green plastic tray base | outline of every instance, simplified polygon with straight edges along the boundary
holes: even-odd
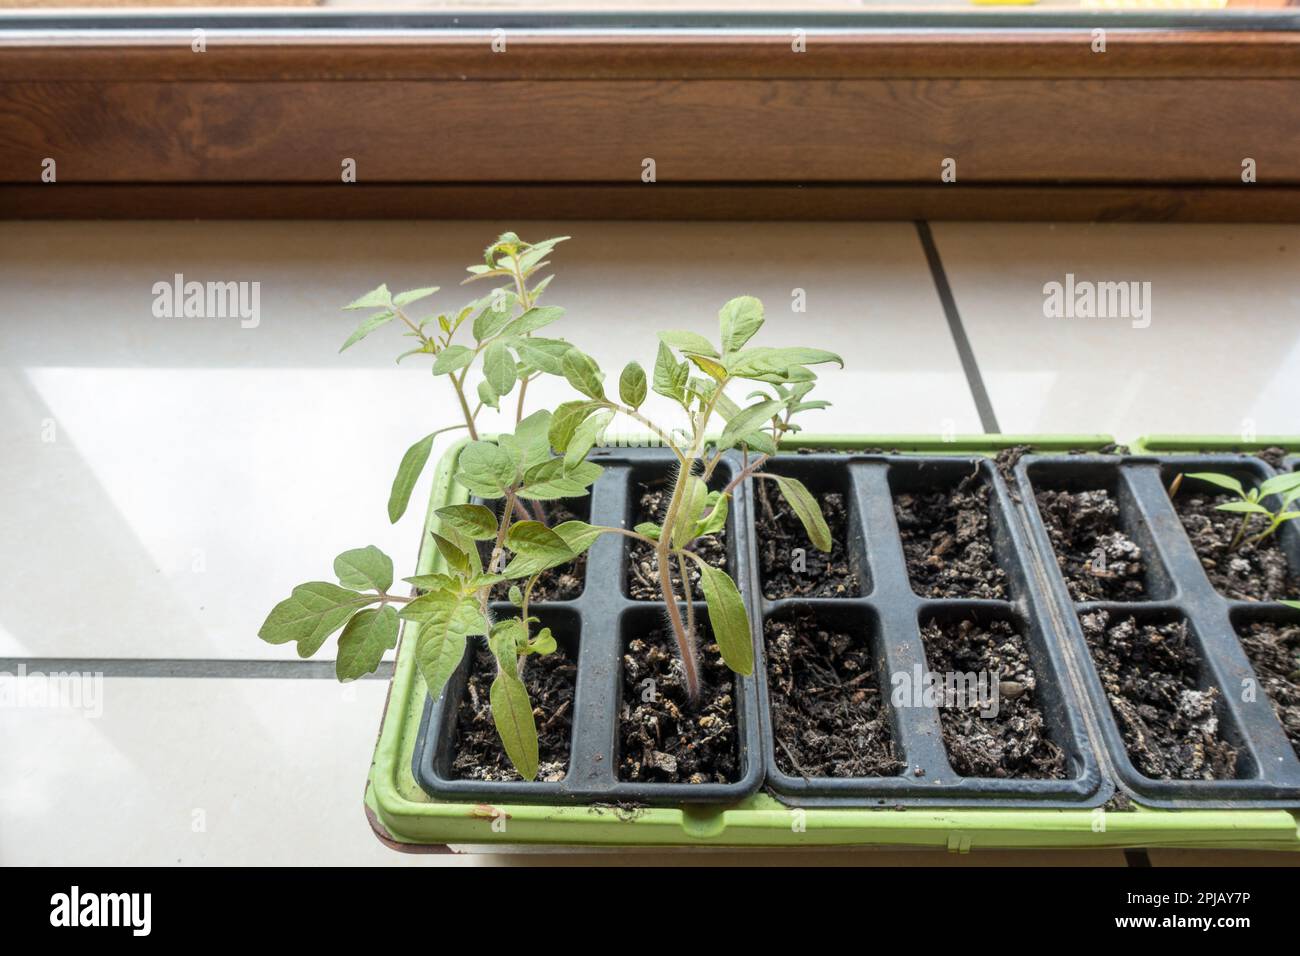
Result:
[[[1239,436],[1207,435],[1174,435],[1160,434],[1141,437],[1131,446],[1134,454],[1219,453],[1251,453],[1274,447],[1280,447],[1291,454],[1300,453],[1300,436],[1257,436],[1247,442]]]
[[[1258,811],[1071,810],[799,809],[788,807],[762,793],[733,806],[630,809],[607,806],[490,805],[433,801],[417,784],[410,769],[426,691],[414,665],[414,644],[400,647],[365,795],[366,813],[378,837],[397,848],[418,851],[452,844],[673,847],[787,847],[858,846],[946,848],[957,853],[979,849],[1169,847],[1300,850],[1300,820],[1288,811]],[[878,448],[928,454],[994,454],[1007,447],[1030,445],[1041,451],[1099,450],[1113,442],[1108,436],[885,436],[802,436],[789,447],[856,449]],[[451,481],[459,444],[444,455],[436,470],[426,525],[437,507],[466,500],[465,491]],[[433,572],[438,559],[434,548],[421,547],[418,573]],[[1206,439],[1182,439],[1204,450]]]

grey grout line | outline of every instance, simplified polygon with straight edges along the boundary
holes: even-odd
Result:
[[[965,330],[936,245],[927,221],[918,220],[915,224],[947,322],[983,428],[986,434],[999,434],[1001,431],[968,336]]]
[[[335,679],[334,661],[181,659],[77,658],[0,658],[0,673],[15,674],[21,666],[24,673],[89,673],[115,678],[209,678],[234,679]],[[367,675],[361,679],[390,680],[393,674],[393,661],[383,661],[375,673]]]

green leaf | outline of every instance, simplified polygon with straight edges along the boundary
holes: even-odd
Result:
[[[381,608],[367,608],[356,613],[348,622],[339,638],[336,665],[336,676],[341,681],[354,680],[375,671],[381,662],[385,651],[396,646],[398,635],[398,618],[396,610],[392,606],[386,605]]]
[[[343,308],[347,310],[356,310],[372,308],[390,308],[393,303],[387,285],[383,284]]]
[[[589,451],[600,441],[605,430],[614,415],[612,411],[594,413],[580,424],[569,441],[565,452],[564,463],[566,471],[575,467],[584,460]]]
[[[719,315],[723,353],[732,353],[740,350],[764,324],[764,315],[762,303],[758,299],[751,296],[742,296],[729,301],[721,308]]]
[[[518,497],[529,500],[552,500],[582,496],[587,493],[587,489],[602,473],[603,469],[594,463],[585,461],[570,469],[566,469],[563,459],[556,458],[533,468],[525,475],[524,484],[517,492]]]
[[[430,456],[434,440],[438,432],[434,432],[420,439],[405,452],[393,481],[388,504],[388,513],[391,523],[396,523],[403,515],[408,506],[411,494]]]
[[[624,404],[634,409],[638,409],[645,400],[647,393],[647,378],[644,370],[637,362],[633,361],[626,365],[620,377],[619,386],[620,398]]]
[[[453,589],[458,586],[458,580],[444,573],[429,573],[403,578],[404,581],[423,591],[435,591]]]
[[[485,350],[483,369],[484,376],[496,395],[501,396],[508,395],[513,388],[517,378],[515,361],[507,345],[502,340],[496,340]]]
[[[555,559],[562,561],[571,559],[573,555],[566,541],[555,532],[540,522],[532,520],[526,520],[513,523],[507,535],[507,544],[510,550],[518,555],[547,560]]]
[[[735,438],[735,445],[745,447],[752,451],[756,451],[773,456],[777,453],[777,446],[770,434],[763,431],[755,430]],[[797,426],[790,426],[791,430],[798,431]]]
[[[723,495],[719,492],[710,492],[706,500],[706,512],[697,522],[691,534],[691,540],[701,537],[718,533],[725,527],[729,506],[729,497]]]
[[[743,408],[727,422],[719,442],[720,448],[729,448],[735,445],[743,436],[765,426],[781,411],[785,404],[784,400],[768,399]]]
[[[552,416],[548,436],[550,445],[560,452],[565,452],[577,429],[593,411],[601,407],[600,403],[586,400],[578,400],[560,404]]]
[[[373,589],[379,592],[386,592],[392,583],[394,574],[392,560],[383,552],[375,546],[368,546],[364,548],[346,551],[337,556],[333,563],[335,573],[343,587],[353,589]]]
[[[739,674],[748,675],[753,674],[754,662],[753,642],[746,610],[738,589],[729,575],[693,555],[701,574],[701,587],[707,604],[710,625],[724,661],[730,669]]]
[[[668,331],[657,333],[661,343],[685,353],[690,353],[713,358],[719,358],[718,352],[707,338],[695,332],[680,330],[678,331]]]
[[[635,525],[634,530],[638,533],[657,541],[661,538],[662,530],[658,524],[651,522],[643,522]]]
[[[526,688],[520,679],[505,673],[498,673],[490,688],[490,703],[493,719],[508,757],[518,773],[526,780],[535,780],[538,771],[539,747],[535,721]]]
[[[1286,600],[1279,602],[1282,604],[1293,609],[1300,610],[1300,601],[1292,600]]]
[[[516,464],[508,452],[494,443],[482,441],[468,443],[461,451],[458,460],[457,480],[473,494],[491,498],[503,497],[507,489],[514,484],[516,477]]]
[[[685,362],[677,363],[669,347],[660,341],[653,373],[652,388],[657,393],[679,402],[684,401],[686,384],[689,378],[689,365]]]
[[[515,307],[516,297],[514,293],[501,290],[497,290],[475,303],[475,307],[482,305],[483,309],[477,315],[471,328],[476,342],[481,343],[499,334],[509,324]],[[494,303],[500,308],[493,308]]]
[[[493,409],[499,411],[499,403],[500,397],[495,391],[490,382],[485,379],[478,383],[477,392],[479,399],[485,406]]]
[[[498,532],[498,524],[495,514],[485,506],[477,504],[460,504],[443,507],[436,511],[437,516],[461,533],[474,540],[493,540]]]
[[[792,366],[802,366],[816,364],[835,363],[843,367],[843,359],[836,354],[825,350],[801,347],[783,348],[757,347],[738,352],[728,357],[727,365],[733,375],[746,378],[753,378],[765,375],[786,373]]]
[[[821,551],[829,553],[832,549],[833,543],[830,531],[817,501],[802,482],[792,478],[772,474],[756,476],[776,481],[782,495],[800,520],[812,544]]]
[[[398,307],[403,307],[411,303],[427,297],[439,291],[439,287],[427,287],[406,291],[393,296],[393,304]]]
[[[464,657],[468,634],[486,634],[488,624],[471,599],[446,592],[435,592],[415,599],[398,612],[398,617],[419,624],[416,648],[416,660],[431,697],[436,700]]]
[[[523,336],[549,325],[563,317],[565,309],[558,307],[533,307],[505,326],[501,334],[505,336]]]
[[[575,348],[571,348],[565,353],[562,363],[563,374],[573,387],[583,394],[593,399],[604,400],[603,378],[598,365],[591,357]]]
[[[601,527],[592,525],[579,520],[570,520],[557,525],[553,530],[555,534],[563,540],[571,553],[575,556],[587,550],[604,531]]]
[[[1233,501],[1216,506],[1216,510],[1227,512],[1245,514],[1260,514],[1272,517],[1272,511],[1257,503],[1249,501]]]
[[[326,582],[308,582],[294,588],[290,597],[275,606],[259,630],[258,637],[269,644],[296,643],[298,656],[308,658],[318,650],[328,636],[342,627],[356,610],[377,600],[374,595],[366,595]]]
[[[710,357],[703,356],[693,353],[686,353],[686,358],[712,378],[719,382],[724,382],[728,377],[728,371],[722,363]]]
[[[509,618],[497,622],[491,629],[488,640],[489,647],[498,663],[501,670],[513,677],[518,677],[518,658],[522,649],[522,645],[526,644],[528,634],[526,625],[517,618]]]
[[[690,534],[703,512],[708,494],[707,484],[700,478],[694,475],[687,477],[675,516],[670,538],[673,547],[678,548],[684,547],[691,539]]]
[[[475,355],[474,351],[466,346],[454,344],[446,347],[438,353],[432,367],[433,375],[441,375],[457,371],[469,365],[473,360]]]
[[[1300,489],[1300,471],[1296,473],[1277,475],[1266,480],[1259,487],[1260,496],[1265,497],[1275,494],[1283,495],[1295,489]]]
[[[548,655],[555,652],[557,648],[557,643],[549,628],[543,628],[527,645],[527,653],[543,655]]]
[[[1231,476],[1215,472],[1203,472],[1201,473],[1188,473],[1186,477],[1198,480],[1230,491],[1244,497],[1245,493],[1242,483],[1237,479]]]
[[[563,340],[530,338],[515,338],[512,342],[521,361],[528,367],[545,373],[559,376],[563,375],[563,356],[572,346]]]
[[[451,570],[460,574],[468,574],[472,568],[468,553],[448,538],[435,532],[430,533],[439,552]]]
[[[381,312],[370,316],[361,321],[357,328],[349,337],[340,349],[340,353],[344,351],[376,329],[390,322],[396,315],[392,312]]]

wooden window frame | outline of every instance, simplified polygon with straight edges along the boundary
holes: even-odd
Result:
[[[1300,15],[1282,11],[1190,17],[945,15],[753,17],[737,23],[687,17],[548,20],[487,14],[461,17],[455,29],[434,15],[167,15],[136,23],[109,18],[0,17],[0,218],[332,218],[1103,219],[1298,221],[1300,217]],[[790,49],[795,19],[807,30],[807,53]],[[506,29],[507,53],[491,50],[491,29]],[[206,30],[207,51],[191,52],[190,30]],[[343,159],[356,162],[357,182],[342,182]],[[956,160],[956,182],[941,181],[944,159]],[[1242,182],[1242,162],[1255,161],[1258,182]],[[1091,49],[1097,27],[1106,29],[1106,53]],[[654,159],[656,182],[642,182],[643,160]],[[47,158],[56,161],[56,183],[40,179]]]

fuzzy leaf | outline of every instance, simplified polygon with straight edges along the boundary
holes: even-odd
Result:
[[[484,354],[483,374],[495,393],[499,396],[508,395],[513,388],[517,379],[515,360],[508,347],[502,340],[497,340],[487,347]]]
[[[340,349],[340,353],[346,350],[351,346],[364,338],[374,330],[390,322],[395,317],[395,313],[387,311],[374,314],[361,321],[357,328],[348,338]]]
[[[821,551],[829,553],[832,549],[833,543],[829,528],[817,501],[802,482],[792,478],[778,475],[766,475],[767,478],[775,481],[783,496],[801,522],[812,544]]]
[[[490,688],[490,703],[493,719],[507,755],[517,772],[526,780],[535,780],[538,771],[539,747],[535,721],[526,688],[520,679],[505,673],[498,673]]]
[[[385,283],[344,307],[345,310],[357,310],[371,308],[389,308],[392,304],[392,299]]]
[[[748,675],[753,674],[754,662],[753,642],[747,613],[738,589],[729,575],[697,558],[696,562],[701,574],[700,584],[707,604],[710,625],[724,661],[730,669],[739,674]]]
[[[559,307],[533,307],[506,325],[501,334],[505,336],[523,336],[542,328],[562,318],[564,314],[564,309]]]
[[[708,493],[707,485],[700,477],[692,475],[687,478],[678,509],[675,515],[670,537],[673,547],[678,548],[684,547],[691,539],[691,532],[703,513]]]
[[[729,506],[729,496],[724,496],[719,492],[710,492],[706,499],[706,506],[704,515],[698,520],[691,534],[691,539],[702,537],[718,533],[725,527]]]
[[[729,301],[721,308],[719,315],[723,353],[732,353],[740,350],[764,324],[763,304],[757,299],[751,296],[742,296]]]
[[[510,454],[499,446],[490,442],[476,441],[465,446],[458,459],[457,480],[472,493],[483,497],[496,498],[503,497],[507,489],[514,483],[516,476],[516,464]]]
[[[619,386],[620,398],[624,404],[634,409],[638,409],[647,396],[647,381],[645,371],[637,362],[633,361],[626,365],[620,377]]]
[[[651,522],[643,522],[635,525],[634,530],[638,533],[657,541],[661,538],[662,530],[658,524]]]
[[[768,400],[758,402],[742,409],[727,422],[719,442],[720,448],[729,448],[737,444],[740,439],[750,433],[765,426],[769,422],[781,411],[785,404],[784,400]]]
[[[341,681],[350,681],[376,671],[385,651],[396,646],[398,635],[398,618],[396,610],[390,604],[380,608],[367,608],[354,615],[348,622],[339,638],[336,665],[336,676]]]
[[[550,445],[560,452],[565,452],[576,430],[591,413],[601,406],[598,402],[581,400],[561,403],[552,416],[548,434]]]
[[[382,593],[387,591],[393,580],[393,561],[376,546],[368,546],[364,548],[350,550],[342,553],[335,558],[333,565],[335,573],[343,587],[353,589],[372,589]]]
[[[578,426],[568,443],[564,458],[564,464],[566,471],[574,468],[583,461],[588,453],[600,440],[613,415],[611,411],[592,414]]]
[[[660,332],[658,336],[662,343],[684,353],[692,353],[706,357],[719,358],[718,352],[707,338],[695,332],[681,330]]]
[[[438,353],[432,367],[432,371],[434,375],[448,374],[459,370],[470,364],[474,358],[475,352],[466,346],[453,344],[448,346]]]
[[[661,340],[659,347],[654,368],[652,386],[655,392],[681,403],[685,397],[685,387],[689,377],[689,366],[686,362],[678,363],[669,348]]]
[[[579,520],[570,520],[557,525],[553,530],[555,534],[563,540],[571,553],[575,556],[587,550],[602,533],[603,529]]]
[[[1242,483],[1233,476],[1215,472],[1204,472],[1202,473],[1189,473],[1185,477],[1199,480],[1235,493],[1244,497],[1245,493]]]
[[[427,297],[439,291],[439,287],[427,287],[406,291],[393,296],[393,304],[398,307],[403,307],[411,303]]]
[[[460,504],[443,507],[435,512],[440,518],[458,531],[474,540],[493,540],[498,532],[498,524],[495,514],[485,506],[477,504]]]
[[[563,538],[540,522],[531,520],[514,522],[507,535],[507,544],[511,551],[518,555],[544,560],[556,559],[560,561],[569,560],[572,556],[572,552]]]
[[[366,595],[326,582],[308,582],[294,588],[290,597],[275,606],[258,632],[259,639],[271,644],[296,643],[299,657],[308,658],[317,651],[328,636],[342,627],[355,611],[375,601],[375,595]]]
[[[686,353],[686,357],[701,370],[718,382],[724,382],[728,376],[728,371],[722,363],[710,357],[703,356],[693,353]]]
[[[434,440],[438,432],[434,432],[417,441],[405,452],[393,481],[388,504],[388,513],[391,523],[396,523],[403,515],[408,505],[413,489],[424,469],[430,456]]]
[[[531,338],[515,338],[513,343],[521,362],[530,368],[553,375],[563,375],[563,356],[572,346],[562,340]]]
[[[555,458],[529,470],[525,476],[524,485],[516,491],[518,497],[529,500],[551,500],[584,496],[591,484],[599,477],[603,470],[600,466],[592,462],[584,461],[571,469],[566,469],[563,459]]]
[[[574,347],[564,354],[562,365],[564,375],[573,387],[583,394],[593,399],[605,400],[602,377],[598,364],[589,356]]]

